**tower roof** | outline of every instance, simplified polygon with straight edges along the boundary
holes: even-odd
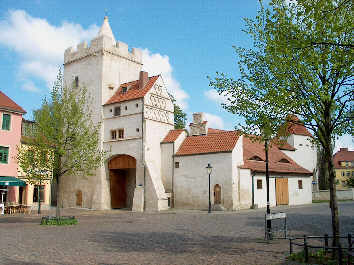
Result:
[[[115,38],[112,32],[110,25],[109,26],[108,16],[105,16],[104,19],[103,23],[98,33],[98,36],[96,37],[105,36],[111,37],[114,42],[115,42]]]

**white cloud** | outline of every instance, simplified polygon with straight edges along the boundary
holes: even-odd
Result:
[[[0,44],[8,47],[20,55],[19,72],[19,78],[22,82],[22,88],[26,90],[35,92],[34,79],[45,81],[50,89],[57,75],[58,69],[62,64],[65,49],[69,47],[74,46],[83,41],[89,41],[97,35],[99,29],[96,25],[92,25],[85,29],[79,24],[63,22],[58,26],[53,25],[44,19],[31,16],[22,10],[11,10],[5,19],[0,21]],[[152,53],[147,49],[143,49],[143,69],[151,74],[161,74],[169,90],[175,97],[178,104],[184,109],[188,109],[187,100],[189,96],[181,87],[179,83],[173,76],[173,69],[170,63],[168,56],[156,53]]]
[[[334,153],[338,151],[339,151],[340,148],[349,148],[350,150],[354,150],[354,137],[350,135],[347,134],[342,136],[337,139],[335,144]]]
[[[214,101],[219,104],[224,103],[228,100],[227,99],[225,95],[220,95],[215,89],[211,89],[206,91],[205,90],[204,94],[207,98],[213,101]]]
[[[23,87],[29,87],[27,83],[32,82],[30,77],[35,77],[45,81],[50,88],[55,80],[58,68],[63,62],[63,55],[66,48],[73,46],[83,41],[92,39],[98,33],[98,28],[95,24],[90,26],[84,30],[81,25],[63,21],[60,26],[55,26],[48,23],[45,19],[33,17],[29,15],[23,10],[12,10],[4,20],[0,21],[0,44],[5,45],[19,54],[21,58],[20,69],[20,75],[24,83]]]
[[[152,53],[147,49],[143,49],[143,70],[148,72],[150,75],[154,75],[161,74],[164,81],[169,91],[175,98],[178,104],[182,109],[186,110],[188,107],[187,100],[189,96],[181,87],[178,81],[174,78],[172,73],[173,69],[169,61],[169,57],[166,55],[162,55],[158,53]]]
[[[220,129],[224,129],[224,122],[222,118],[216,115],[211,114],[209,113],[205,113],[205,118],[208,122],[208,127],[211,128]]]
[[[22,89],[26,91],[35,92],[39,92],[39,90],[31,80],[27,81],[26,80],[22,86]]]

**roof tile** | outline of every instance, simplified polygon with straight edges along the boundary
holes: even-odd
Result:
[[[175,141],[185,129],[173,129],[175,130],[170,130],[161,143],[171,143]]]
[[[353,166],[351,167],[342,166],[341,167],[340,162],[344,162],[349,161],[353,163],[354,159],[354,151],[349,151],[348,148],[342,148],[334,154],[333,159],[333,163],[335,168],[342,169],[349,168],[353,168]]]
[[[149,80],[143,89],[139,89],[139,80],[137,80],[122,84],[120,86],[116,92],[104,105],[107,105],[120,102],[136,99],[144,97],[159,77],[159,75],[155,76],[149,77]],[[127,92],[122,92],[123,88],[127,88]]]
[[[190,155],[211,153],[224,152],[231,152],[235,146],[240,134],[236,131],[224,131],[226,132],[214,133],[206,135],[192,136],[188,136],[181,145],[179,149],[176,154],[177,156]]]
[[[27,112],[24,109],[17,104],[1,91],[0,92],[0,108],[3,108],[7,110],[12,111],[19,112],[24,114]]]
[[[296,174],[311,175],[313,173],[295,163],[291,158],[286,155],[274,144],[269,147],[269,171],[275,173],[292,174]],[[250,169],[253,171],[265,173],[265,157],[264,144],[259,142],[252,142],[252,140],[247,137],[243,137],[243,155],[244,165],[240,167]],[[264,161],[256,161],[249,159],[255,156],[257,156]],[[290,163],[278,162],[283,159],[288,161]]]

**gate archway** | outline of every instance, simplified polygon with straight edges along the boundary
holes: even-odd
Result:
[[[118,155],[109,160],[108,164],[110,180],[111,207],[113,209],[126,208],[131,209],[133,202],[134,191],[136,183],[136,160],[134,157],[127,155]]]

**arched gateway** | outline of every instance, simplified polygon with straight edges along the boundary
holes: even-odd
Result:
[[[136,159],[128,155],[118,155],[109,160],[108,164],[110,180],[111,209],[126,208],[131,209],[133,204],[134,191],[136,184]]]

